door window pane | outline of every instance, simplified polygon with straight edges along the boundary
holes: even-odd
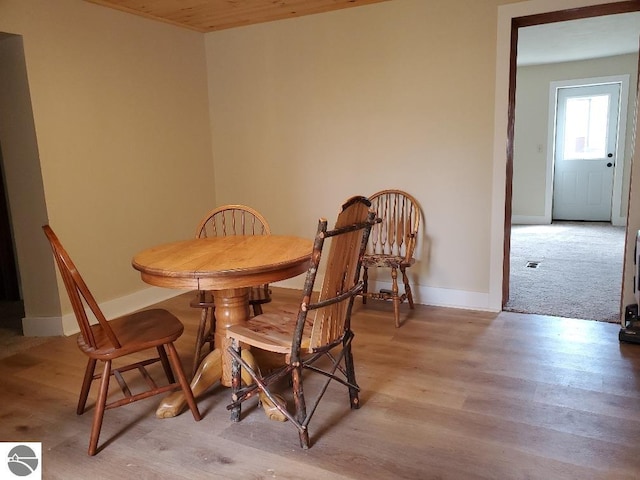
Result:
[[[576,97],[567,99],[565,120],[564,155],[564,160],[592,159],[605,158],[606,154],[608,123],[609,95],[598,95],[594,96]]]

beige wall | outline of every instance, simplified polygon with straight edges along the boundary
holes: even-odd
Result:
[[[204,45],[202,34],[145,19],[77,0],[4,0],[0,5],[0,31],[20,35],[23,40],[39,160],[36,171],[41,170],[47,218],[76,262],[99,302],[117,301],[147,288],[129,263],[136,251],[156,243],[191,236],[200,216],[215,204],[214,176],[211,150]],[[50,299],[56,288],[42,290],[32,268],[27,267],[34,252],[40,261],[48,247],[40,229],[44,215],[21,212],[20,225],[30,234],[19,238],[18,257],[27,318],[50,317],[70,312],[66,297],[61,287],[62,309],[29,297],[30,291]],[[28,172],[24,172],[24,178],[13,178],[16,184],[29,183]],[[114,311],[128,308],[122,304],[113,306]]]
[[[385,188],[400,188],[413,194],[422,205],[425,216],[425,235],[418,252],[419,261],[414,270],[420,302],[478,307],[485,306],[489,287],[488,260],[492,186],[491,177],[494,102],[496,7],[503,2],[396,0],[342,11],[212,33],[206,37],[217,198],[219,203],[246,202],[262,210],[277,233],[313,234],[317,216],[334,216],[341,201],[351,194],[369,194]]]
[[[513,213],[515,223],[519,219],[525,223],[532,223],[538,218],[543,218],[550,208],[545,202],[547,173],[549,102],[549,88],[551,82],[578,79],[624,75],[629,75],[629,88],[625,124],[626,138],[622,156],[624,169],[622,199],[620,211],[613,212],[615,217],[626,217],[629,177],[632,152],[632,136],[636,97],[635,80],[637,78],[638,54],[630,54],[598,59],[545,65],[528,66],[518,68],[516,99],[516,117],[514,143]],[[542,151],[538,151],[538,146],[542,146]]]

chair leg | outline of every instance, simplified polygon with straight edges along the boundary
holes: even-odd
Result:
[[[357,385],[355,374],[355,370],[351,347],[351,341],[354,335],[346,336],[343,342],[343,347],[345,351],[345,356],[344,358],[347,381],[350,385],[358,386]],[[359,390],[349,385],[349,393],[351,409],[360,409],[359,394]]]
[[[363,282],[363,287],[361,292],[363,305],[366,304],[367,299],[368,285],[368,268],[364,265],[362,266],[363,274],[362,278]]]
[[[242,383],[241,374],[241,365],[237,358],[233,357],[232,364],[231,379],[232,383],[231,387],[232,393],[232,401],[237,402],[238,398],[238,394],[241,388]],[[239,402],[231,408],[231,421],[236,422],[240,422],[241,412],[241,403]],[[241,349],[238,340],[232,339],[231,347],[240,358],[241,356]]]
[[[175,383],[175,379],[173,374],[169,360],[168,360],[166,351],[162,345],[157,347],[157,351],[162,365],[167,379],[169,383]]]
[[[91,456],[95,455],[97,451],[97,446],[102,424],[105,409],[111,372],[111,361],[105,361],[101,379],[98,397],[96,404],[90,437],[90,441],[88,453]]]
[[[205,307],[201,309],[201,316],[197,331],[191,376],[193,378],[199,366],[201,355],[202,347],[205,342],[205,338],[206,324],[208,313],[209,307]]]
[[[409,305],[411,309],[414,309],[414,303],[411,289],[408,277],[406,273],[406,268],[401,267],[401,271],[402,273],[405,290],[406,297],[408,301]]]
[[[93,379],[96,364],[96,360],[92,358],[89,358],[86,366],[85,373],[77,407],[77,414],[80,415],[84,414],[87,399]]]
[[[213,351],[215,348],[214,336],[215,332],[216,323],[215,310],[215,306],[210,306],[208,310],[209,320],[209,328],[204,330],[206,331],[204,342],[209,344],[209,353]]]
[[[263,314],[263,310],[261,304],[257,303],[256,303],[252,305],[253,309],[254,315],[255,316]]]
[[[310,445],[308,429],[304,424],[305,424],[307,414],[302,381],[302,366],[299,364],[292,369],[292,378],[293,394],[296,413],[295,418],[297,423],[299,435],[300,445],[303,449],[308,449]]]
[[[397,278],[398,277],[398,273],[396,268],[392,268],[391,274],[392,278],[392,297],[394,312],[395,322],[395,326],[398,327],[400,326],[400,303],[399,290]]]
[[[199,411],[191,388],[184,372],[180,359],[173,343],[167,343],[166,347],[168,351],[169,360],[177,377],[185,398],[195,420],[198,421],[202,419]]]

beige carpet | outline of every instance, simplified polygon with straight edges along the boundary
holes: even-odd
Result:
[[[622,279],[625,228],[598,222],[557,222],[550,225],[521,225],[512,227],[510,283],[510,298],[504,310],[508,311],[612,322],[620,322],[620,299]],[[530,263],[537,263],[537,268],[532,268]]]

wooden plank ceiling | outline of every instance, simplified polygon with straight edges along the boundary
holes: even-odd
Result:
[[[85,0],[91,3],[97,4],[205,33],[218,30],[331,11],[346,8],[376,3],[390,0]]]

